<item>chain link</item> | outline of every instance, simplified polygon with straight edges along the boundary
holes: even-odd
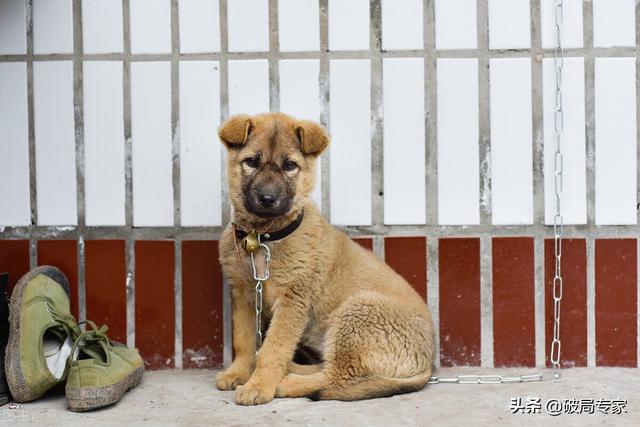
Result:
[[[460,375],[456,377],[448,378],[440,378],[436,376],[432,376],[427,384],[455,383],[456,384],[494,384],[509,383],[526,382],[541,381],[543,377],[542,373],[525,375],[515,376],[491,375]]]
[[[561,199],[563,188],[563,157],[561,149],[562,135],[564,128],[564,117],[562,91],[564,56],[564,49],[562,44],[563,8],[563,0],[555,0],[555,17],[556,45],[554,51],[555,89],[555,101],[554,124],[556,147],[554,158],[554,189],[556,202],[553,226],[555,266],[553,284],[553,313],[554,317],[553,330],[553,337],[549,355],[553,370],[554,379],[560,379],[561,375],[560,370],[561,345],[560,334],[561,305],[563,290],[563,283],[561,267],[562,252],[563,220],[561,209]]]
[[[258,234],[258,241],[259,245],[258,250],[250,254],[254,280],[256,280],[255,291],[255,317],[256,315],[255,324],[256,329],[255,344],[255,353],[257,354],[261,347],[263,342],[262,325],[263,297],[263,282],[270,278],[269,264],[271,257],[271,253],[269,247],[265,244],[260,242],[260,237]],[[261,248],[265,250],[265,271],[260,275],[257,268],[255,255]]]

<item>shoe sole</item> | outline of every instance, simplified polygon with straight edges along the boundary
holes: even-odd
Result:
[[[57,268],[49,266],[42,266],[34,269],[21,278],[14,288],[11,298],[10,305],[10,325],[9,338],[6,350],[5,361],[5,367],[7,382],[13,399],[18,402],[28,402],[41,397],[42,393],[36,393],[31,390],[27,384],[20,363],[20,352],[21,326],[20,321],[24,290],[29,282],[39,274],[43,274],[55,281],[63,288],[67,296],[71,296],[68,282],[65,277]]]
[[[108,386],[91,388],[87,387],[74,388],[67,385],[66,389],[66,393],[69,409],[75,412],[83,412],[88,411],[113,404],[119,401],[127,391],[137,386],[141,381],[144,370],[144,365],[142,365],[122,380],[115,384]]]

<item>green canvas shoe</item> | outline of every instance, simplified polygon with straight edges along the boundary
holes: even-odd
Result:
[[[107,326],[97,328],[93,322],[87,321],[90,329],[78,336],[74,344],[66,387],[66,393],[69,409],[78,412],[87,411],[113,404],[119,401],[126,392],[140,383],[144,370],[144,363],[137,350],[116,342],[112,342],[106,334]]]
[[[41,266],[24,275],[13,290],[10,305],[10,327],[5,364],[8,386],[15,401],[26,402],[39,398],[48,390],[66,379],[68,357],[71,353],[74,339],[80,332],[76,322],[70,312],[69,285],[67,278],[59,269],[49,266]]]

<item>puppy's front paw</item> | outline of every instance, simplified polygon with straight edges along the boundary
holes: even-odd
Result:
[[[216,377],[216,384],[218,389],[224,391],[231,390],[235,390],[239,386],[247,382],[250,376],[250,372],[244,373],[240,371],[228,369],[228,370],[218,373]]]
[[[275,393],[275,387],[266,387],[257,383],[251,383],[251,382],[237,388],[235,398],[237,404],[244,405],[257,405],[267,403],[274,399]]]

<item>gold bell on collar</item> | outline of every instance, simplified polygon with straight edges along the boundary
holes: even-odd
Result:
[[[249,253],[253,253],[257,251],[260,245],[257,234],[256,234],[255,230],[250,230],[247,234],[241,241],[241,245],[244,250]]]

